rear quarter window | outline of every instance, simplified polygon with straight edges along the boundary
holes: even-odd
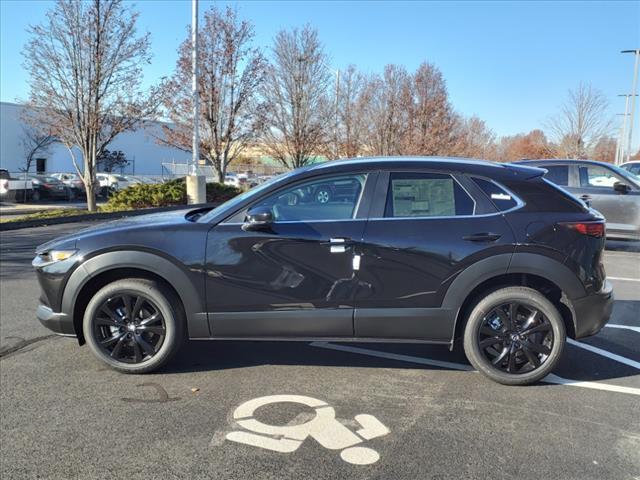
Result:
[[[584,203],[566,191],[561,187],[551,182],[547,178],[537,177],[537,178],[517,182],[511,181],[504,181],[505,187],[514,192],[525,204],[521,211],[530,212],[548,212],[579,213],[587,211]]]
[[[472,177],[475,182],[491,200],[499,211],[504,211],[512,209],[518,205],[518,201],[514,198],[512,194],[503,187],[492,181],[476,177]]]

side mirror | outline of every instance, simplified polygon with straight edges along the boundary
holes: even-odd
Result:
[[[270,207],[262,206],[252,208],[248,211],[243,226],[242,224],[242,229],[246,231],[251,231],[268,229],[273,224],[273,214]]]
[[[629,187],[627,184],[618,181],[613,184],[613,188],[615,192],[622,194],[627,194],[629,191]]]

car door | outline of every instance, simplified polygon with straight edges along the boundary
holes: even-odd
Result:
[[[358,288],[355,301],[354,328],[356,337],[372,337],[426,339],[436,342],[448,343],[451,338],[455,313],[440,308],[447,287],[460,272],[473,263],[488,256],[513,252],[513,232],[491,201],[470,178],[445,172],[416,171],[400,172],[381,172],[378,181],[378,189],[359,253]],[[500,192],[497,198],[511,198],[508,192]]]
[[[353,335],[353,301],[355,282],[353,267],[354,248],[362,237],[366,220],[364,213],[368,202],[362,200],[378,174],[356,173],[316,177],[282,189],[254,202],[247,210],[257,207],[266,207],[272,211],[273,222],[268,229],[256,231],[243,231],[244,211],[212,228],[208,235],[206,260],[206,288],[210,327],[215,337],[290,337],[301,336],[324,337]],[[322,188],[333,190],[345,182],[355,182],[359,185],[348,195],[330,197],[314,195]]]
[[[590,202],[590,205],[605,217],[607,225],[607,230],[618,233],[629,234],[637,233],[639,228],[638,221],[640,217],[640,190],[615,172],[605,166],[584,163],[579,165],[579,189],[581,198]],[[628,186],[627,192],[623,193],[613,188],[616,181]]]

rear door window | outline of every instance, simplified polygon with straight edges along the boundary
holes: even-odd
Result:
[[[451,175],[435,173],[403,173],[397,172],[390,175],[385,212],[384,217],[444,217],[464,215],[473,215],[475,210],[475,202]]]

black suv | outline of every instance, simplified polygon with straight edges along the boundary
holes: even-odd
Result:
[[[566,337],[581,338],[597,333],[609,319],[613,298],[602,263],[605,230],[602,216],[543,178],[543,169],[478,161],[414,158],[340,160],[300,169],[276,178],[216,208],[156,214],[108,223],[39,246],[34,263],[43,291],[37,317],[53,331],[86,342],[97,357],[121,372],[142,373],[157,369],[173,356],[185,339],[251,339],[373,341],[417,341],[452,346],[461,337],[469,361],[484,374],[503,384],[530,384],[550,373],[561,355]],[[299,192],[356,184],[337,196],[313,202],[299,202]]]

